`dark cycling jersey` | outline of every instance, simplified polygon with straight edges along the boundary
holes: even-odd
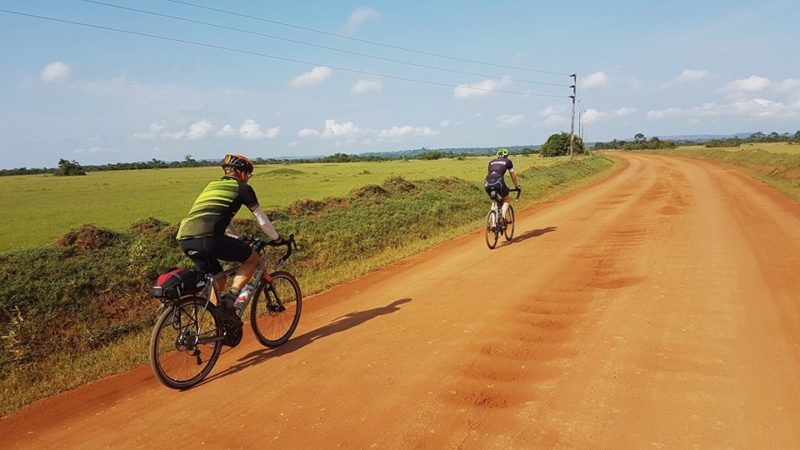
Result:
[[[508,158],[498,157],[490,162],[488,166],[488,173],[486,177],[487,180],[492,179],[502,179],[506,172],[507,171],[513,172],[513,163]]]
[[[259,203],[252,187],[246,183],[242,182],[230,177],[225,177],[221,179],[210,182],[195,201],[187,217],[182,220],[176,239],[181,240],[204,237],[216,237],[223,236],[230,222],[242,205],[253,207]]]

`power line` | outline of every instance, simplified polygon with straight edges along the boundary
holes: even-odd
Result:
[[[545,94],[517,91],[482,88],[465,85],[458,85],[384,74],[347,68],[339,66],[329,65],[245,50],[188,40],[153,34],[68,20],[10,10],[0,9],[4,13],[69,24],[151,38],[221,50],[284,61],[313,66],[326,66],[334,69],[352,73],[431,85],[444,87],[465,89],[488,92],[540,97],[563,98],[566,96],[561,95]]]
[[[201,5],[181,0],[165,0],[170,2],[222,13],[261,21],[292,28],[359,42],[408,52],[452,60],[501,68],[554,75],[569,76],[572,74],[562,72],[541,70],[522,67],[505,65],[435,53],[367,40],[297,25],[270,19]]]
[[[80,0],[84,2],[161,17],[228,30],[284,41],[358,56],[412,66],[429,69],[462,74],[487,78],[502,78],[497,76],[440,67],[368,54],[332,47],[296,40],[249,30],[207,22],[192,19],[184,17],[150,11],[93,0]],[[562,87],[568,87],[570,85],[562,84],[520,79],[512,79],[516,82]]]

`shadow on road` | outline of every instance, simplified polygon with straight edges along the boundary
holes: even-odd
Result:
[[[281,346],[273,349],[267,348],[262,348],[241,357],[237,363],[216,374],[209,377],[201,383],[201,385],[216,379],[222,378],[261,363],[269,359],[287,354],[306,346],[320,339],[358,326],[371,319],[398,311],[400,305],[410,302],[412,298],[403,298],[394,301],[388,305],[367,310],[350,313],[335,319],[331,323],[293,338]]]
[[[540,236],[544,234],[557,231],[557,227],[552,226],[548,227],[526,231],[519,235],[514,237],[512,241],[505,241],[498,246],[500,247],[517,243],[524,241],[528,239]]]

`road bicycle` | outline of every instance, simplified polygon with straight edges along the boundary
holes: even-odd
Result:
[[[177,296],[174,291],[164,292],[159,285],[151,288],[151,293],[162,301],[162,307],[151,336],[150,345],[150,362],[156,377],[166,386],[175,389],[184,389],[194,386],[205,378],[215,365],[223,345],[236,346],[242,339],[242,317],[250,304],[250,326],[260,343],[268,347],[276,347],[286,342],[295,330],[299,322],[302,306],[302,294],[298,283],[294,276],[285,271],[268,272],[262,263],[250,280],[254,284],[252,293],[245,303],[232,312],[212,303],[212,297],[219,300],[222,296],[214,287],[214,280],[222,276],[231,276],[237,271],[238,265],[217,274],[209,274],[187,269],[173,269],[184,277],[177,286]],[[287,251],[276,263],[279,267],[291,256],[293,247],[297,249],[293,234],[288,239],[278,244],[255,239],[249,241],[252,248],[263,256],[265,246],[287,246]]]
[[[504,217],[499,217],[502,210],[503,200],[499,193],[495,193],[491,207],[486,219],[485,240],[490,250],[496,247],[500,235],[504,235],[507,242],[513,239],[516,220],[515,219],[513,206],[509,203],[507,212]],[[509,192],[518,192],[514,200],[518,199],[521,193],[521,188],[509,189]]]

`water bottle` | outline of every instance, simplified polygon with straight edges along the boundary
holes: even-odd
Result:
[[[240,292],[236,300],[234,307],[236,308],[237,312],[241,310],[246,304],[249,298],[253,291],[254,286],[252,283],[248,283]]]

